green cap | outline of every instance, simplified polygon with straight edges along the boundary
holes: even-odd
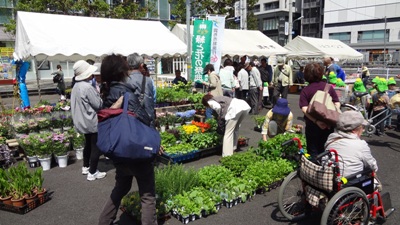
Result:
[[[343,82],[341,78],[337,78],[336,86],[339,87],[345,87],[346,85],[344,81]]]
[[[353,87],[354,91],[359,92],[366,92],[366,89],[361,79],[359,78],[357,78],[355,82]]]
[[[376,76],[372,81],[372,83],[376,84],[379,80],[380,79],[379,76]]]
[[[332,84],[336,84],[337,82],[337,77],[335,73],[334,72],[330,72],[329,75],[328,79],[329,77],[329,83]]]
[[[388,85],[396,85],[396,82],[392,76],[391,78],[389,78],[388,82],[387,80]]]
[[[388,90],[388,88],[386,80],[387,79],[381,78],[377,81],[377,84],[376,82],[377,90],[380,92],[386,92],[384,91]]]

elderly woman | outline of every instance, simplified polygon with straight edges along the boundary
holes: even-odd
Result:
[[[318,120],[309,114],[307,112],[308,107],[315,93],[319,90],[323,91],[325,89],[326,83],[322,81],[322,78],[324,71],[323,67],[317,63],[311,63],[305,66],[304,75],[306,81],[310,84],[302,90],[300,96],[299,105],[303,112],[306,125],[305,128],[307,147],[308,152],[313,158],[324,151],[324,145],[326,141],[328,136],[332,133],[334,128],[330,126],[324,121]],[[336,107],[339,108],[340,104],[339,99],[333,87],[329,87],[329,93]]]
[[[223,157],[232,155],[234,151],[237,147],[238,136],[238,132],[241,122],[250,111],[250,107],[245,101],[240,99],[223,96],[214,96],[210,94],[206,94],[202,99],[202,104],[205,106],[210,108],[218,114],[219,119],[225,119],[226,123],[224,136],[223,143],[223,150],[222,155]]]
[[[377,163],[375,159],[372,155],[369,147],[366,141],[360,139],[361,136],[364,130],[364,126],[367,124],[360,112],[354,111],[346,111],[340,115],[337,123],[336,132],[330,134],[325,145],[325,149],[335,149],[340,156],[339,167],[343,176],[347,177],[362,171],[366,168],[370,168],[376,172],[378,169]]]

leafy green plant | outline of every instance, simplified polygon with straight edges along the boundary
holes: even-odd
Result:
[[[192,104],[196,104],[200,103],[201,104],[202,99],[204,95],[203,93],[193,93],[188,96],[188,101],[192,103]]]
[[[167,117],[165,116],[160,116],[162,117],[157,117],[157,122],[159,125],[160,126],[166,126],[168,122]]]
[[[256,162],[262,161],[264,158],[252,152],[247,151],[247,152],[232,155],[227,157],[223,157],[220,162],[221,162],[221,165],[232,171],[236,176],[240,176],[243,171],[245,171],[248,166],[255,163]]]
[[[49,119],[44,117],[41,117],[37,119],[38,127],[41,130],[49,129],[51,124],[51,123]]]
[[[265,120],[265,116],[259,115],[253,115],[252,117],[255,122],[257,127],[261,128],[261,127],[263,124]]]
[[[217,120],[213,118],[209,118],[211,119],[207,119],[206,122],[207,123],[210,125],[209,131],[212,132],[212,131],[216,131],[217,127]]]
[[[164,152],[170,155],[182,155],[187,154],[196,150],[198,149],[191,144],[189,143],[179,143],[181,144],[165,147],[164,148]]]
[[[242,179],[253,181],[257,184],[257,188],[266,187],[271,184],[284,178],[288,174],[294,170],[292,163],[284,159],[279,159],[272,161],[269,160],[257,162],[253,164],[248,166],[242,174]]]
[[[221,138],[214,132],[206,132],[204,133],[197,133],[192,135],[191,138],[190,143],[194,146],[195,146],[199,149],[204,149],[216,146],[221,142]]]
[[[162,132],[160,133],[161,139],[161,144],[163,147],[167,147],[171,146],[176,145],[176,142],[177,140],[174,134],[167,132]]]
[[[222,166],[216,165],[211,165],[201,168],[198,172],[199,182],[203,187],[208,189],[210,188],[214,188],[219,187],[221,183],[224,183],[234,178],[234,174],[228,169]]]
[[[294,134],[288,133],[286,134],[279,134],[272,138],[267,141],[260,141],[257,148],[254,150],[257,155],[261,155],[262,156],[266,159],[273,160],[273,159],[286,158],[295,161],[294,157],[298,154],[299,150],[296,144],[291,145],[282,147],[282,143],[295,137],[299,138],[300,139],[302,144],[303,144],[303,148],[306,154],[306,142],[305,137],[301,134]]]
[[[10,184],[8,175],[4,169],[0,169],[0,197],[6,197],[10,196],[11,192],[11,186]]]

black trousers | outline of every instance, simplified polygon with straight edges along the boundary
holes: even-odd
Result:
[[[277,82],[279,83],[275,86],[273,94],[273,98],[272,101],[273,105],[275,105],[281,94],[281,97],[287,99],[287,97],[289,88],[288,84],[287,86],[282,86],[282,84],[281,82]]]
[[[384,132],[384,121],[383,121],[377,125],[376,126],[376,134],[383,134]],[[375,118],[373,120],[373,124],[376,124],[377,123],[386,117],[386,113],[383,113],[381,114]],[[386,109],[381,109],[383,110],[373,111],[372,117],[373,116],[377,115],[385,110]]]
[[[332,128],[323,130],[320,128],[314,123],[308,120],[306,120],[305,132],[307,145],[307,153],[310,154],[312,158],[314,158],[319,154],[326,150],[324,146],[327,139],[330,134],[333,133],[334,129]]]
[[[85,167],[89,167],[89,173],[94,174],[97,170],[100,155],[100,151],[96,145],[97,141],[97,133],[88,133],[90,134],[85,134],[85,146],[83,152],[83,166]]]
[[[104,207],[99,219],[99,225],[111,225],[115,219],[122,199],[130,190],[132,185],[133,177],[135,177],[138,185],[140,198],[141,198],[142,214],[141,219],[142,225],[157,225],[156,207],[155,184],[154,163],[151,161],[145,161],[141,162],[138,162],[115,164],[116,169],[115,184],[111,194]]]

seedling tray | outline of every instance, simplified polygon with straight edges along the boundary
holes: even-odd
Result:
[[[7,211],[19,214],[25,214],[29,212],[43,204],[50,200],[50,194],[48,190],[47,193],[42,196],[44,197],[36,197],[35,200],[23,206],[19,207],[14,206],[12,205],[8,205],[1,203],[0,204],[0,210]]]

